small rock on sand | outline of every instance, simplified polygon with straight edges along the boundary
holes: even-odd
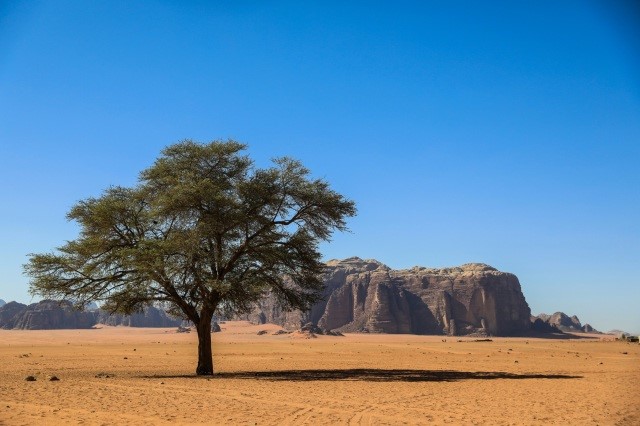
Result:
[[[37,380],[35,376],[30,375],[24,378],[25,381],[35,381]]]

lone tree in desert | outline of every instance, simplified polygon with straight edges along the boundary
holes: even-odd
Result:
[[[355,216],[355,204],[331,189],[326,181],[310,178],[308,170],[298,161],[288,158],[275,159],[271,168],[257,169],[250,158],[242,153],[246,146],[234,141],[218,141],[202,144],[187,140],[166,148],[151,167],[141,172],[136,187],[110,187],[99,197],[82,200],[72,207],[67,217],[80,225],[80,235],[50,254],[31,254],[24,270],[31,279],[29,292],[47,297],[71,298],[81,305],[94,301],[104,301],[103,308],[112,312],[133,313],[152,303],[163,303],[170,311],[187,318],[195,324],[199,339],[197,375],[212,375],[213,369],[210,329],[214,312],[226,315],[248,311],[254,303],[268,293],[275,295],[285,309],[306,309],[321,297],[322,283],[319,277],[324,268],[317,243],[329,240],[333,230],[346,230],[345,218]]]

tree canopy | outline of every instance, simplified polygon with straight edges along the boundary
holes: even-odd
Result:
[[[196,324],[199,337],[199,358],[197,374],[213,374],[210,333],[212,315],[217,312],[225,315],[246,312],[267,293],[275,295],[285,309],[306,309],[319,299],[322,288],[320,277],[324,267],[318,247],[319,242],[328,241],[335,230],[347,230],[345,219],[356,214],[355,204],[331,189],[326,180],[310,178],[310,172],[298,161],[286,157],[273,160],[272,167],[260,169],[243,152],[247,146],[234,141],[216,141],[204,144],[187,140],[166,148],[152,166],[140,173],[138,185],[131,187],[112,186],[100,196],[82,200],[72,207],[66,218],[79,224],[80,232],[77,238],[46,254],[32,254],[24,268],[30,279],[30,293],[48,297],[74,299],[79,305],[99,300],[110,312],[131,313],[158,301]]]

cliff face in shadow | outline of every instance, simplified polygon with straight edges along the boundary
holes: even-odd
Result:
[[[325,287],[324,299],[307,312],[296,311],[287,313],[278,308],[273,298],[266,298],[253,313],[243,318],[259,323],[272,322],[287,328],[298,328],[303,324],[310,322],[324,329],[346,332],[358,332],[504,336],[524,333],[531,328],[530,310],[524,298],[517,277],[483,264],[468,264],[452,268],[437,269],[420,267],[404,270],[393,270],[378,261],[351,258],[340,261],[329,261],[324,276]]]

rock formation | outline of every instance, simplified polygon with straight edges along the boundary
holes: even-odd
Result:
[[[80,311],[75,309],[70,301],[59,301],[45,300],[28,306],[15,302],[10,302],[0,308],[0,328],[7,329],[25,329],[29,330],[42,329],[63,329],[90,328],[99,323],[107,325],[117,325],[137,327],[174,327],[180,325],[182,320],[171,317],[163,310],[153,307],[146,307],[143,312],[130,315],[111,314],[100,310],[90,310]]]
[[[84,310],[89,311],[95,311],[99,310],[99,306],[94,302],[89,302],[84,308]]]
[[[577,332],[600,333],[588,324],[582,325],[578,317],[574,315],[570,317],[562,312],[557,312],[552,315],[542,313],[537,316],[532,318],[532,321],[540,321],[550,327],[552,327],[563,332]]]
[[[31,304],[27,306],[14,302],[7,304],[1,308],[0,321],[2,328],[9,329],[23,329],[27,330],[46,329],[67,329],[90,328],[95,324],[95,314],[74,309],[72,303],[68,301],[61,301],[45,300],[40,302]],[[12,318],[5,322],[4,313],[9,311],[8,308],[13,312]]]
[[[27,305],[13,301],[6,304],[0,308],[0,328],[7,329],[12,329],[15,322],[14,318],[27,309]]]
[[[97,322],[102,324],[114,326],[147,327],[176,327],[182,324],[182,319],[179,319],[169,316],[165,311],[152,306],[147,306],[142,312],[129,315],[115,314],[110,314],[104,311],[97,311]]]
[[[534,332],[541,333],[562,333],[562,331],[558,329],[555,325],[550,324],[542,319],[536,316],[531,316],[531,328]]]
[[[289,329],[297,329],[309,322],[323,329],[352,332],[435,334],[466,335],[470,334],[503,336],[522,334],[531,328],[530,310],[521,291],[520,285],[515,275],[498,271],[487,265],[474,263],[451,268],[437,269],[418,267],[406,270],[393,270],[376,260],[365,260],[356,257],[338,261],[329,261],[323,278],[325,283],[324,300],[316,304],[307,312],[283,312],[272,298],[267,298],[257,306],[256,310],[243,318],[258,323],[272,322]]]

